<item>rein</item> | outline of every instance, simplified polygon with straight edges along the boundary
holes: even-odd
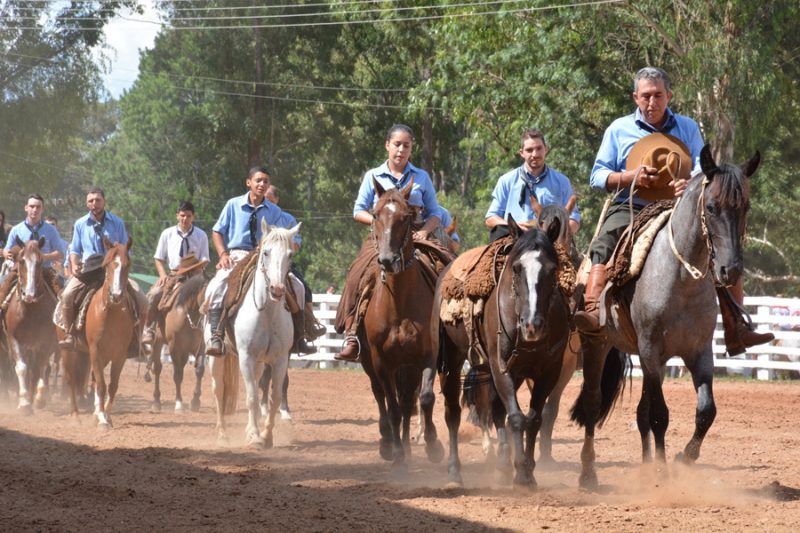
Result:
[[[705,266],[705,272],[702,272],[687,261],[679,252],[675,244],[674,237],[672,220],[679,204],[683,197],[679,197],[670,215],[668,222],[668,233],[670,246],[673,254],[684,267],[693,279],[697,280],[705,276],[709,271],[713,263],[714,255],[714,250],[707,224],[703,200],[706,186],[710,181],[705,176],[702,182],[701,189],[698,200],[698,207],[700,214],[701,230],[706,242],[706,247],[709,253],[709,259]]]

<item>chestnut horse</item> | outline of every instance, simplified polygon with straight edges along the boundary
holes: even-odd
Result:
[[[128,355],[128,348],[136,326],[136,310],[130,306],[137,304],[129,298],[128,283],[128,276],[130,265],[129,250],[132,244],[130,237],[126,244],[120,243],[112,245],[104,236],[104,246],[107,251],[103,264],[105,275],[103,286],[94,294],[87,310],[85,332],[94,384],[95,394],[95,414],[100,429],[111,429],[111,420],[109,414],[118,388],[120,375]],[[107,386],[104,370],[111,363],[110,380]]]
[[[497,468],[504,475],[509,469],[510,454],[506,424],[506,412],[514,446],[514,484],[535,487],[534,468],[534,443],[541,426],[544,402],[554,389],[562,371],[563,356],[569,334],[569,300],[558,287],[558,259],[553,243],[557,241],[561,225],[558,221],[549,226],[547,234],[534,227],[523,233],[510,217],[509,227],[514,243],[496,285],[486,302],[482,319],[476,329],[488,356],[492,380],[498,395],[491,408],[499,442]],[[450,454],[448,462],[448,474],[451,485],[462,485],[461,466],[458,454],[458,434],[461,418],[461,370],[467,357],[470,341],[463,324],[440,323],[439,312],[433,312],[431,323],[431,334],[436,340],[434,346],[440,358],[439,375],[445,403],[445,415],[450,437]],[[534,382],[528,414],[523,414],[516,398],[516,391],[527,378],[533,378]],[[440,309],[441,297],[438,286],[433,309]]]
[[[373,231],[370,238],[374,240],[381,272],[380,279],[376,281],[359,333],[361,348],[361,363],[371,382],[371,387],[379,408],[380,454],[384,460],[393,460],[393,468],[406,469],[405,454],[410,452],[410,422],[419,387],[419,399],[424,418],[424,439],[428,458],[436,463],[443,457],[443,448],[438,440],[432,414],[435,398],[433,387],[436,360],[429,328],[433,297],[433,292],[426,281],[415,253],[412,235],[413,212],[408,202],[413,183],[409,183],[401,192],[396,189],[384,190],[378,182],[373,183],[379,198],[374,213]]]
[[[51,288],[47,286],[40,247],[44,246],[44,237],[37,241],[33,240],[23,243],[18,239],[16,245],[20,248],[16,256],[18,275],[17,287],[12,294],[4,317],[9,355],[14,363],[19,382],[19,395],[18,408],[21,413],[32,414],[34,405],[39,410],[46,404],[48,386],[47,371],[51,354],[55,353],[57,346],[56,332],[52,322],[52,317],[56,304],[56,296]],[[36,391],[34,399],[31,395]]]
[[[175,412],[184,412],[181,389],[184,375],[184,369],[191,355],[195,355],[196,361],[195,365],[196,383],[190,407],[193,412],[199,411],[202,380],[205,368],[205,360],[203,336],[204,318],[200,310],[203,302],[207,280],[201,275],[196,275],[181,283],[176,299],[172,307],[159,321],[150,356],[155,379],[152,408],[156,413],[161,411],[160,377],[163,366],[161,360],[162,347],[166,345],[173,364],[173,379],[176,391]]]

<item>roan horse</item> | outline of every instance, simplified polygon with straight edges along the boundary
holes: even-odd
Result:
[[[657,461],[665,462],[665,438],[670,416],[662,389],[666,361],[673,355],[681,356],[692,377],[697,396],[694,434],[678,458],[690,464],[697,459],[702,442],[716,415],[712,386],[714,365],[712,343],[717,313],[714,284],[733,285],[743,272],[742,244],[749,205],[749,188],[746,180],[755,172],[761,157],[758,153],[740,168],[729,164],[717,166],[707,145],[700,153],[702,173],[691,178],[687,188],[677,202],[667,225],[657,235],[639,276],[622,287],[619,297],[630,310],[629,318],[619,313],[601,309],[601,324],[604,312],[607,320],[604,336],[581,336],[584,344],[584,384],[572,412],[572,419],[585,426],[585,439],[581,454],[582,468],[579,480],[582,487],[596,488],[594,437],[595,425],[602,422],[608,414],[624,380],[624,365],[620,365],[620,352],[639,354],[643,375],[643,389],[637,412],[637,424],[641,436],[643,462],[652,461],[650,435],[652,431]]]
[[[212,377],[212,386],[217,406],[217,429],[221,440],[227,439],[225,431],[224,415],[229,413],[230,401],[226,404],[226,393],[230,399],[233,392],[225,390],[233,386],[229,375],[232,365],[226,362],[232,360],[238,353],[239,366],[245,385],[248,422],[246,429],[246,443],[253,446],[270,448],[273,444],[273,429],[282,394],[282,386],[288,365],[287,355],[291,346],[293,334],[291,316],[284,303],[285,285],[293,252],[291,244],[300,227],[300,223],[290,230],[276,227],[270,228],[263,219],[261,224],[262,236],[257,252],[258,256],[254,279],[242,297],[242,301],[232,325],[233,335],[226,335],[226,357],[209,357],[209,367]],[[259,434],[258,419],[260,412],[258,394],[258,382],[266,363],[272,367],[272,398],[264,432]]]
[[[205,368],[205,361],[203,335],[203,316],[200,311],[207,282],[203,275],[196,275],[184,281],[178,289],[178,294],[174,304],[159,322],[150,357],[154,375],[154,388],[152,410],[160,413],[161,407],[160,377],[163,366],[161,360],[162,347],[166,345],[173,364],[173,379],[176,391],[175,412],[184,412],[181,389],[184,375],[184,369],[191,355],[196,357],[195,373],[196,382],[190,408],[194,412],[199,411],[202,380]]]
[[[379,198],[374,213],[373,231],[370,238],[374,238],[382,278],[376,281],[359,333],[362,365],[371,382],[371,388],[379,408],[380,454],[385,461],[393,460],[393,467],[402,472],[407,468],[406,453],[410,453],[410,423],[419,388],[419,400],[424,419],[424,439],[427,457],[434,462],[440,461],[444,450],[438,440],[432,414],[435,398],[433,383],[435,376],[435,353],[429,327],[433,297],[415,254],[413,238],[413,211],[408,202],[413,183],[409,183],[401,192],[393,188],[386,191],[378,182],[373,183]]]
[[[38,409],[44,408],[46,402],[48,382],[46,370],[49,364],[49,358],[57,349],[56,331],[52,323],[52,317],[56,304],[56,296],[45,280],[43,262],[40,249],[44,244],[44,237],[37,241],[33,240],[23,243],[18,239],[16,244],[20,249],[17,254],[16,261],[19,275],[16,289],[11,296],[7,311],[4,317],[9,353],[14,363],[19,382],[19,411],[30,415],[33,411],[33,404]],[[35,389],[35,399],[31,397]]]
[[[569,302],[558,286],[558,259],[553,243],[558,239],[560,223],[551,224],[547,234],[535,228],[522,232],[511,217],[508,226],[515,241],[495,287],[486,302],[482,319],[477,327],[479,337],[483,340],[499,401],[494,401],[492,411],[499,442],[497,468],[501,473],[508,471],[510,453],[506,427],[506,413],[514,444],[514,484],[535,487],[533,472],[535,439],[542,423],[543,405],[556,384],[561,373],[563,355],[569,334]],[[462,485],[461,468],[458,452],[458,431],[461,419],[459,396],[461,389],[461,370],[466,359],[470,342],[463,324],[440,324],[438,311],[432,314],[431,332],[436,337],[441,330],[441,338],[434,345],[441,357],[439,375],[445,402],[445,414],[450,436],[450,454],[448,462],[448,472],[450,484]],[[516,391],[526,378],[533,378],[534,383],[528,415],[522,413],[516,398]],[[439,310],[441,295],[438,288],[434,309]]]
[[[103,262],[105,275],[102,287],[96,291],[92,297],[87,310],[85,324],[85,334],[89,355],[89,362],[94,380],[95,402],[95,414],[100,429],[111,429],[111,419],[109,415],[118,388],[120,375],[128,354],[128,348],[136,326],[136,311],[130,307],[137,302],[132,302],[128,289],[128,275],[130,264],[129,252],[132,242],[113,244],[104,236],[103,243],[107,252]],[[77,414],[77,396],[82,394],[81,388],[86,386],[87,378],[87,367],[84,354],[77,351],[63,350],[65,374],[70,382],[72,409],[73,416]],[[105,379],[104,368],[111,363],[109,384]]]

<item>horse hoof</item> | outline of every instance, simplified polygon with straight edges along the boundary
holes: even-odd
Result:
[[[47,403],[45,397],[40,397],[42,398],[38,398],[34,401],[34,405],[35,409],[40,410],[44,409]]]
[[[109,422],[99,422],[97,427],[99,431],[103,432],[107,432],[111,430],[112,428],[111,423]]]
[[[675,461],[682,463],[682,464],[691,466],[695,463],[695,459],[688,454],[683,452],[678,452],[675,457]]]
[[[149,383],[152,382],[152,378],[150,372],[148,371],[146,371],[143,377],[143,379],[145,383]]]
[[[176,414],[184,414],[186,410],[181,402],[176,402],[174,410]]]
[[[292,416],[288,409],[280,409],[280,416],[281,420],[289,421],[293,420]]]
[[[389,441],[380,440],[379,452],[382,459],[386,461],[390,461],[394,459],[393,448],[393,444]]]
[[[426,450],[427,456],[430,462],[435,463],[440,463],[444,456],[444,449],[442,444],[438,439],[430,443],[426,443]]]
[[[199,412],[201,404],[199,398],[193,398],[191,401],[190,406],[190,410],[193,412]]]
[[[153,402],[151,405],[151,412],[154,413],[160,413],[162,409],[161,403],[159,402]]]
[[[33,406],[30,404],[25,404],[27,405],[22,405],[18,406],[18,413],[21,415],[25,416],[29,416],[33,415]]]
[[[449,473],[448,479],[449,477],[448,482],[445,486],[446,489],[456,489],[463,488],[463,481],[462,477],[459,472]]]
[[[248,440],[247,445],[248,448],[260,450],[265,448],[264,440],[263,442],[260,438],[258,439],[252,439]]]
[[[270,434],[269,436],[265,437],[264,442],[264,448],[267,449],[271,449],[273,446],[273,436]]]
[[[582,473],[579,478],[579,488],[585,490],[595,492],[599,487],[598,479],[595,471],[586,473]]]
[[[408,474],[408,464],[402,460],[401,462],[395,461],[392,465],[390,475],[391,479],[398,480],[405,478]]]
[[[514,476],[513,483],[515,486],[532,490],[536,490],[537,484],[534,477],[527,473],[519,473]]]

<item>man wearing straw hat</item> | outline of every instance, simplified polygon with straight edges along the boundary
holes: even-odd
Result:
[[[142,337],[142,342],[152,344],[154,340],[154,332],[155,324],[158,318],[158,307],[164,293],[167,280],[172,280],[171,285],[176,281],[192,274],[200,273],[209,261],[209,249],[207,233],[193,224],[195,213],[194,205],[189,201],[182,201],[179,206],[176,214],[177,224],[164,230],[160,236],[154,256],[155,266],[160,278],[151,288],[147,295],[148,307],[144,322],[145,326]]]
[[[598,300],[607,280],[605,264],[611,256],[622,233],[636,214],[651,201],[681,196],[686,188],[691,174],[699,169],[700,152],[704,143],[697,123],[692,119],[673,112],[668,106],[672,96],[669,76],[661,68],[646,67],[639,70],[635,76],[632,96],[637,107],[634,113],[615,120],[606,130],[591,173],[590,184],[595,189],[617,193],[590,247],[591,269],[586,287],[584,310],[576,313],[576,324],[581,331],[592,333],[600,330]],[[731,356],[744,352],[745,348],[774,340],[772,333],[758,334],[744,321],[740,310],[729,304],[729,298],[720,296],[726,345]],[[743,296],[741,276],[736,286],[731,288],[734,299],[741,305]],[[718,286],[718,292],[727,290]]]

